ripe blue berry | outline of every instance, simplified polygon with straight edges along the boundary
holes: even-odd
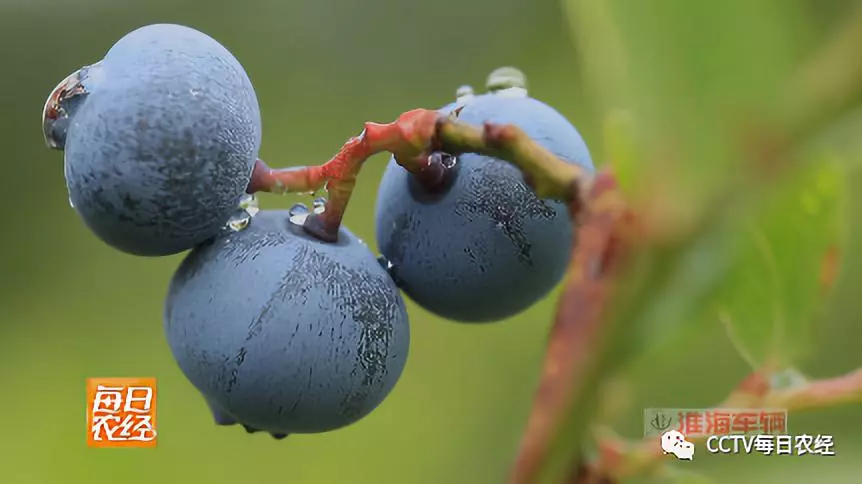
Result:
[[[355,422],[377,407],[394,387],[405,365],[409,343],[408,315],[395,283],[364,243],[342,227],[338,242],[328,244],[308,235],[286,211],[264,211],[257,214],[245,230],[227,233],[191,251],[172,278],[165,308],[165,328],[169,344],[180,369],[208,401],[216,421],[223,424],[240,423],[250,431],[266,431],[277,437],[292,433],[313,433],[333,430]]]
[[[570,255],[573,228],[564,203],[552,200],[540,200],[524,182],[519,170],[507,162],[484,156],[466,154],[458,157],[448,185],[442,190],[429,190],[391,160],[379,187],[376,214],[376,232],[379,249],[392,264],[401,288],[420,306],[447,319],[468,322],[489,322],[509,317],[526,309],[552,289],[562,278]],[[517,125],[533,139],[563,159],[593,171],[590,153],[578,132],[557,110],[516,90],[474,96],[465,89],[463,94],[468,99],[459,116],[462,121],[480,126],[485,122]],[[441,112],[450,112],[454,106],[449,104]]]
[[[127,34],[108,51],[103,60],[71,75],[51,94],[42,119],[48,145],[65,151],[65,175],[71,203],[88,227],[106,243],[127,253],[149,256],[167,255],[187,250],[216,234],[236,209],[239,197],[245,193],[261,141],[261,121],[257,97],[245,70],[228,50],[207,35],[187,27],[175,25],[150,25]]]

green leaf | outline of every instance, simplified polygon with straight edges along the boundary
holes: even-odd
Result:
[[[660,2],[565,0],[575,46],[579,55],[580,69],[601,112],[608,114],[624,107],[638,123],[638,165],[632,166],[633,178],[638,181],[634,200],[655,203],[656,197],[673,195],[673,202],[665,203],[670,217],[693,219],[707,209],[724,189],[745,177],[749,160],[739,154],[741,140],[772,120],[785,100],[776,90],[796,72],[799,57],[810,49],[810,25],[805,22],[805,3],[798,0],[727,0],[720,2],[692,2],[688,0],[664,0]]]
[[[824,268],[839,251],[843,241],[842,223],[845,192],[841,167],[835,162],[823,161],[804,167],[765,196],[762,205],[741,217],[736,227],[733,264],[720,288],[714,295],[711,313],[726,326],[740,353],[756,367],[767,362],[780,366],[791,364],[806,354],[815,338],[812,328],[828,293],[823,280]]]

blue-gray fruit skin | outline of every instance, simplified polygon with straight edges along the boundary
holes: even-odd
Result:
[[[214,417],[226,423],[235,420],[251,431],[263,430],[278,438],[291,433],[316,433],[338,429],[357,421],[377,407],[393,389],[405,365],[409,346],[408,316],[399,290],[369,248],[343,227],[336,243],[322,242],[305,233],[302,227],[288,222],[287,211],[262,211],[241,232],[227,233],[191,251],[173,276],[165,306],[165,328],[168,341],[180,369],[213,407],[224,411]]]
[[[117,249],[134,255],[157,256],[182,252],[215,235],[237,208],[238,200],[246,190],[261,141],[261,118],[256,94],[244,69],[228,50],[207,35],[187,27],[175,25],[152,25],[133,31],[119,40],[99,63],[82,72],[82,82],[88,94],[76,97],[65,134],[65,147],[65,174],[71,202],[88,227],[102,240]]]
[[[550,291],[563,277],[572,248],[573,228],[564,202],[539,199],[525,183],[519,170],[508,162],[474,154],[460,155],[452,183],[443,194],[427,194],[408,172],[391,160],[379,186],[376,210],[376,234],[379,250],[394,266],[394,274],[405,293],[426,310],[448,319],[463,322],[490,322],[510,317],[528,308]],[[533,139],[564,160],[594,171],[589,151],[578,131],[559,113],[548,105],[529,97],[510,97],[488,94],[477,97],[463,107],[458,119],[477,126],[487,122],[518,125]],[[455,105],[448,105],[441,112],[450,112]]]

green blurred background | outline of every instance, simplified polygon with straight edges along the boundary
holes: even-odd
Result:
[[[38,117],[45,98],[58,81],[77,68],[95,61],[123,34],[145,24],[166,22],[190,25],[218,39],[240,59],[255,84],[262,108],[265,136],[260,156],[274,166],[323,162],[366,121],[388,121],[412,107],[438,107],[453,100],[456,87],[467,82],[481,89],[490,70],[513,64],[526,71],[532,95],[556,107],[578,127],[599,163],[606,158],[603,126],[608,105],[630,100],[613,94],[624,91],[639,107],[662,106],[655,122],[679,123],[681,137],[694,136],[702,145],[721,144],[708,123],[698,132],[697,110],[732,104],[768,89],[789,63],[803,57],[843,18],[853,1],[690,2],[665,0],[614,2],[621,27],[644,47],[629,56],[635,69],[616,81],[625,86],[591,86],[583,57],[612,61],[613,46],[585,40],[584,18],[569,19],[580,10],[547,0],[338,1],[334,0],[211,2],[196,0],[0,0],[0,87],[5,115],[0,123],[4,165],[0,303],[0,358],[3,384],[0,405],[0,484],[146,483],[504,483],[531,404],[557,294],[515,318],[495,325],[471,326],[442,321],[411,304],[411,356],[400,383],[383,405],[360,423],[327,435],[293,436],[284,441],[213,425],[205,405],[175,365],[163,336],[161,314],[167,282],[181,258],[141,259],[114,252],[88,233],[68,204],[60,153],[44,148]],[[641,437],[643,407],[702,408],[718,402],[750,369],[734,349],[717,320],[707,320],[694,335],[627,364],[616,400],[627,405],[613,420],[615,429],[625,437]],[[850,407],[790,416],[792,433],[834,434],[837,457],[722,457],[699,455],[689,466],[721,482],[858,482],[862,467],[862,408]],[[85,442],[85,378],[97,376],[156,376],[159,383],[159,443],[156,449],[87,449]],[[860,238],[850,231],[838,292],[816,322],[817,347],[797,364],[812,376],[831,376],[858,367],[859,318]],[[364,240],[374,241],[373,204],[385,157],[377,157],[364,168],[345,223]],[[826,144],[854,162],[854,125],[851,118]],[[690,173],[712,173],[717,169],[710,159],[688,160]],[[847,170],[851,209],[862,202],[852,191],[862,180],[855,170]],[[296,198],[262,196],[263,208],[288,207]],[[858,221],[860,210],[851,210],[848,227]],[[732,99],[735,85],[752,88]],[[664,85],[655,95],[638,88]]]

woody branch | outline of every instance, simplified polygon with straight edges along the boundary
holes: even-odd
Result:
[[[359,172],[365,160],[378,153],[388,152],[393,154],[398,164],[427,184],[440,182],[449,168],[443,164],[440,153],[455,155],[469,152],[492,156],[512,163],[522,171],[526,183],[542,198],[550,198],[568,201],[579,201],[582,193],[589,189],[591,178],[589,173],[575,165],[565,162],[532,140],[517,126],[487,123],[481,128],[460,122],[453,116],[447,116],[431,110],[417,109],[402,114],[396,121],[386,124],[366,123],[361,134],[347,141],[331,159],[319,166],[272,169],[261,160],[256,162],[248,192],[312,192],[326,188],[329,196],[324,212],[310,216],[303,225],[307,231],[325,241],[335,241]],[[572,207],[579,207],[581,203],[573,203]]]
[[[568,471],[572,459],[580,453],[578,446],[587,432],[602,376],[613,366],[610,349],[620,331],[619,322],[605,316],[614,291],[615,282],[633,244],[635,232],[634,218],[624,202],[613,175],[605,170],[597,176],[582,207],[571,207],[571,213],[579,213],[581,219],[563,293],[558,303],[557,313],[546,352],[539,386],[510,479],[513,484],[540,482],[558,482]],[[562,439],[574,446],[558,445]]]

